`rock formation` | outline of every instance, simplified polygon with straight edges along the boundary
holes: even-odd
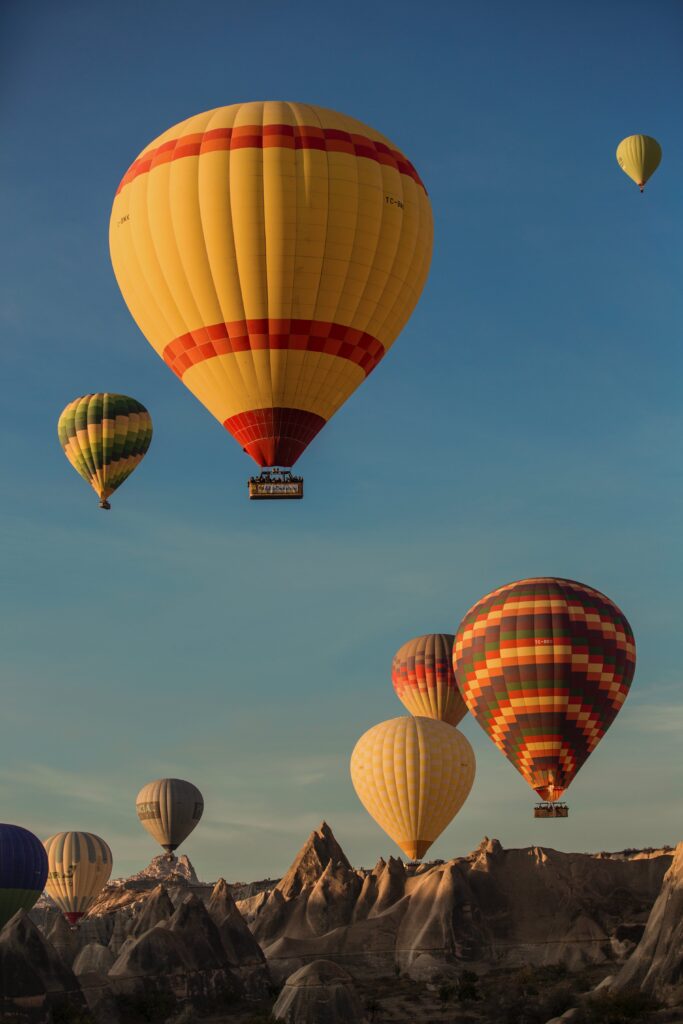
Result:
[[[291,1024],[364,1024],[362,1008],[350,974],[335,963],[325,960],[317,960],[301,968],[287,979],[273,1009],[274,1019]]]
[[[0,1019],[43,1019],[46,1007],[68,1003],[77,1008],[85,1009],[85,1002],[75,975],[63,962],[60,956],[25,912],[21,909],[7,924],[0,934]],[[18,1016],[25,1010],[23,1017]]]
[[[650,993],[663,1002],[673,1005],[683,1002],[683,841],[677,847],[670,867],[663,880],[661,891],[652,908],[641,940],[611,986],[612,991],[637,988]]]
[[[188,1004],[199,1013],[223,1007],[238,1000],[243,994],[243,984],[232,971],[218,930],[202,901],[195,895],[191,895],[175,911],[169,919],[159,921],[137,937],[131,935],[109,971],[109,979],[114,992],[133,998],[149,998],[150,993],[169,998],[179,1005]]]
[[[296,896],[308,885],[317,882],[328,864],[341,865],[348,870],[352,870],[351,866],[328,825],[323,821],[318,829],[313,831],[285,875],[276,886],[286,899]]]
[[[207,907],[208,911],[218,930],[228,963],[244,985],[248,996],[261,999],[270,993],[272,985],[270,974],[263,952],[236,906],[227,882],[223,879],[219,879],[215,886]]]
[[[81,949],[73,964],[73,972],[76,976],[96,974],[104,978],[114,963],[114,957],[109,948],[98,943],[89,943]]]
[[[373,869],[354,869],[325,822],[311,834],[282,880],[240,884],[236,890],[221,878],[214,886],[200,882],[186,857],[172,863],[159,856],[142,873],[111,883],[75,932],[47,900],[9,924],[0,938],[0,976],[10,985],[51,992],[50,999],[73,998],[83,1006],[83,993],[98,1024],[120,1024],[149,1012],[220,1013],[244,998],[270,1004],[274,983],[286,983],[276,1007],[280,1019],[350,1021],[363,1017],[349,975],[371,1000],[380,981],[393,994],[398,973],[407,987],[408,1010],[416,992],[432,991],[432,1009],[439,1008],[438,989],[457,991],[465,972],[483,978],[490,969],[590,968],[591,979],[612,973],[614,989],[639,987],[672,1004],[683,999],[683,843],[673,859],[670,849],[595,854],[567,854],[541,847],[505,850],[496,839],[486,839],[468,856],[413,865],[396,858],[380,859]]]
[[[470,856],[425,866],[421,872],[406,868],[400,860],[380,861],[371,872],[352,869],[326,824],[311,836],[278,886],[266,895],[247,902],[252,932],[262,947],[277,980],[313,958],[344,954],[344,964],[409,969],[416,958],[426,953],[445,959],[501,966],[561,964],[574,969],[584,964],[615,960],[619,952],[618,929],[636,929],[644,924],[672,857],[666,852],[646,857],[568,854],[540,847],[505,851],[497,840],[485,840]]]
[[[191,863],[185,855],[169,860],[164,854],[153,858],[149,865],[141,871],[125,879],[115,879],[106,885],[93,905],[88,912],[87,919],[112,913],[118,910],[134,910],[151,897],[153,893],[161,883],[175,906],[182,902],[189,893],[193,893],[208,901],[212,886],[199,881]]]
[[[127,934],[137,938],[161,922],[169,920],[174,913],[175,908],[164,886],[160,884],[153,890],[137,916],[132,919],[130,928]]]
[[[60,956],[65,964],[70,965],[80,948],[79,935],[78,931],[69,924],[61,912],[57,912],[49,918],[44,934],[52,946]]]

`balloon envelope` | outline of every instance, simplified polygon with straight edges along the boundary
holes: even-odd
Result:
[[[380,723],[366,732],[358,741],[351,756],[350,771],[356,793],[368,812],[410,859],[421,859],[429,847],[447,826],[463,805],[473,784],[475,769],[474,751],[462,733],[443,722],[427,718],[406,716]]]
[[[140,463],[151,443],[152,433],[151,418],[146,408],[132,398],[114,393],[96,393],[76,398],[66,406],[58,420],[58,436],[67,457],[75,469],[93,488],[100,499],[101,507],[109,507],[106,499],[120,486]]]
[[[191,783],[181,779],[167,778],[153,781],[145,785],[140,791],[136,799],[136,812],[141,823],[148,832],[170,855],[195,828],[203,814],[204,804],[201,792]]]
[[[384,136],[350,117],[312,105],[273,101],[241,103],[208,111],[175,125],[148,145],[125,174],[115,197],[110,224],[110,249],[114,271],[124,299],[143,334],[166,363],[260,466],[292,466],[321,428],[379,363],[409,318],[425,283],[431,255],[433,227],[429,199],[414,166]]]
[[[111,851],[106,842],[93,833],[71,831],[58,833],[45,841],[49,869],[46,890],[71,924],[75,924],[87,911],[110,877],[113,865]]]
[[[452,652],[454,636],[447,634],[429,634],[412,639],[403,645],[394,656],[392,664],[392,681],[396,694],[411,714],[441,720],[455,727],[467,712],[467,708],[457,686],[452,665]]]
[[[557,801],[617,715],[626,697],[635,671],[635,642],[629,623],[616,605],[599,591],[575,581],[547,577],[522,580],[499,588],[480,600],[463,618],[455,639],[453,660],[456,677],[468,708],[483,729],[543,800]]]
[[[46,852],[39,838],[29,831],[19,826],[8,824],[0,824],[0,930],[19,909],[29,910],[35,903],[44,889],[48,871],[48,864]]]
[[[662,153],[661,147],[655,138],[644,135],[633,135],[622,140],[617,147],[616,156],[621,169],[639,186],[642,193],[645,184],[660,164]]]

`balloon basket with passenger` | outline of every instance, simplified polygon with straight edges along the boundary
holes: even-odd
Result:
[[[287,500],[303,498],[303,477],[294,475],[289,469],[272,468],[263,470],[259,476],[249,478],[248,485],[249,499],[254,500]]]
[[[534,806],[534,818],[568,818],[568,805],[562,802],[542,802]]]

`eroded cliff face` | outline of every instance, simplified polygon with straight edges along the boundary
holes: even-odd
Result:
[[[45,905],[36,912],[40,928],[25,913],[12,919],[0,935],[0,1014],[11,1011],[18,1024],[43,1024],[60,1000],[78,1009],[88,1007],[98,1024],[121,1024],[152,1011],[170,1014],[184,1008],[199,1014],[220,1013],[227,1008],[271,998],[272,982],[264,955],[237,908],[227,883],[221,879],[214,887],[198,883],[190,865],[179,883],[177,873],[169,874],[170,890],[155,878],[155,870],[119,882],[112,888],[119,896],[114,900],[103,898],[102,904],[111,908],[104,913],[87,915],[77,929],[70,929],[62,916]],[[30,1007],[24,1003],[26,994],[34,1001]],[[142,891],[140,881],[150,882]]]
[[[282,978],[317,955],[369,968],[410,967],[419,956],[429,954],[455,961],[503,966],[561,964],[573,969],[584,964],[623,959],[635,946],[671,861],[670,851],[650,851],[645,858],[631,851],[615,855],[566,854],[540,847],[505,851],[498,841],[485,839],[470,856],[413,868],[396,859],[382,860],[370,871],[353,869],[326,825],[312,833],[283,880],[269,892],[239,904],[276,977]]]
[[[664,878],[660,892],[653,906],[640,942],[614,981],[612,990],[638,988],[650,993],[665,1003],[676,1005],[683,1002],[683,842],[677,846],[671,865]]]

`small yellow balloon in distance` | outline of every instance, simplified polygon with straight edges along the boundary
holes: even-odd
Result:
[[[46,891],[73,926],[86,913],[110,877],[113,863],[111,851],[107,843],[94,833],[70,831],[55,834],[44,842],[48,858],[48,872]]]
[[[661,146],[654,138],[644,135],[633,135],[622,140],[617,147],[616,154],[617,161],[624,172],[639,186],[642,194],[645,184],[655,171],[661,162],[662,154]]]
[[[422,717],[405,716],[385,721],[368,730],[358,741],[351,756],[350,771],[356,793],[370,815],[411,860],[422,858],[430,846],[449,824],[464,804],[472,786],[475,774],[475,754],[465,736],[457,729],[441,721]]]

